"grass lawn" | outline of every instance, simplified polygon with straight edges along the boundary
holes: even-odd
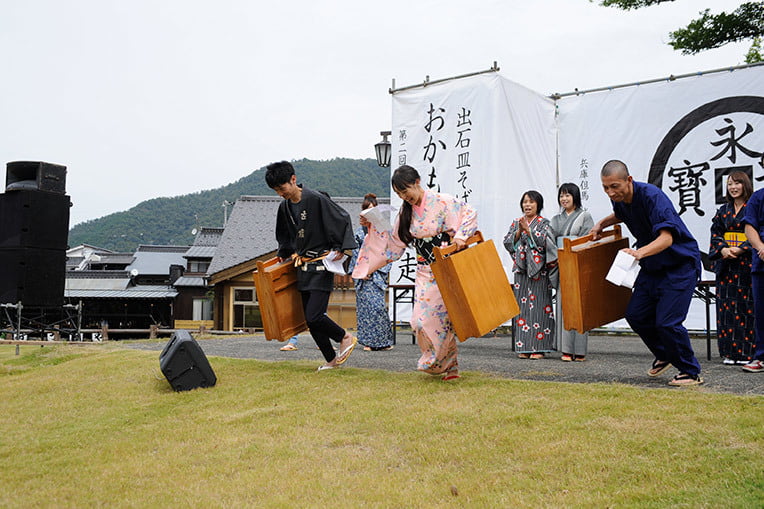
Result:
[[[472,373],[452,384],[417,373],[394,373],[353,368],[317,373],[314,362],[269,362],[209,357],[219,381],[216,387],[175,394],[159,371],[158,354],[105,344],[92,346],[23,346],[18,357],[14,346],[0,345],[0,507],[162,507],[184,505],[223,507],[759,507],[764,503],[764,397],[711,394],[689,389],[675,391],[649,390],[614,384],[574,384],[516,381]]]

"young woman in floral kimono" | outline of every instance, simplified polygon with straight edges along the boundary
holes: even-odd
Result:
[[[443,374],[442,380],[459,379],[456,337],[441,295],[430,267],[433,258],[432,247],[455,243],[460,250],[466,246],[466,240],[477,231],[477,213],[471,206],[447,194],[437,193],[421,187],[419,174],[414,168],[404,165],[395,170],[392,179],[393,190],[404,202],[391,232],[380,232],[372,225],[359,255],[352,277],[361,279],[389,262],[399,259],[409,244],[416,248],[417,260],[414,306],[411,319],[411,327],[421,351],[417,366],[418,370],[433,374]]]
[[[521,209],[524,215],[513,221],[507,234],[504,239],[504,246],[514,258],[514,290],[521,314],[516,318],[515,343],[515,350],[520,358],[529,359],[544,359],[544,354],[553,350],[555,342],[555,322],[552,304],[551,286],[548,269],[557,264],[557,250],[554,238],[549,229],[549,220],[539,215],[543,207],[543,197],[536,191],[525,192],[521,199]]]

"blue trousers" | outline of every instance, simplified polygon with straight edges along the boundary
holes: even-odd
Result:
[[[752,273],[752,285],[754,305],[755,327],[755,349],[751,359],[764,361],[764,273]]]
[[[641,338],[656,359],[669,362],[682,373],[699,375],[701,368],[692,348],[687,329],[682,325],[687,315],[699,272],[692,264],[661,274],[640,271],[635,284],[635,288],[626,311],[626,319],[630,326]]]

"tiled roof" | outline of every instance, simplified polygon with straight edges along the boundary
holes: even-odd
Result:
[[[214,247],[218,245],[223,234],[224,228],[219,228],[203,227],[196,236],[194,241],[193,246],[207,246]]]
[[[173,284],[174,287],[205,287],[207,286],[204,278],[200,276],[182,276],[176,280]]]
[[[192,258],[212,258],[214,255],[217,246],[191,246],[183,257],[187,259]]]
[[[89,290],[65,289],[65,298],[108,298],[131,299],[154,299],[165,298],[170,299],[175,298],[178,294],[177,290],[164,285],[151,286],[153,285],[141,285],[139,286],[130,287],[120,290],[99,290],[93,289]]]
[[[125,269],[129,272],[135,269],[141,275],[165,275],[169,274],[170,265],[177,265],[186,266],[186,261],[183,256],[188,250],[189,246],[162,246],[140,245],[135,253],[135,260]]]
[[[283,199],[275,195],[272,196],[242,196],[235,203],[218,246],[207,273],[211,275],[276,250],[278,246],[275,237],[275,228],[277,209]],[[348,212],[352,220],[354,229],[359,226],[359,215],[363,198],[338,197],[332,199]],[[389,203],[389,198],[378,198],[379,203]]]

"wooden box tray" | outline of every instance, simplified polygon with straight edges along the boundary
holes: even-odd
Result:
[[[629,247],[628,238],[622,237],[620,225],[615,225],[614,229],[603,232],[600,240],[592,242],[592,235],[587,235],[576,239],[564,238],[563,248],[558,251],[560,282],[560,295],[565,329],[582,333],[623,318],[632,293],[630,289],[614,285],[605,278],[619,250]]]
[[[297,273],[293,263],[289,260],[279,263],[277,258],[273,258],[264,262],[258,261],[256,265],[257,269],[253,272],[254,282],[266,339],[273,340],[286,341],[295,335],[307,330],[302,303],[301,296],[297,288]]]
[[[512,287],[503,268],[494,244],[492,240],[484,241],[481,233],[477,232],[467,240],[468,248],[457,252],[454,244],[443,248],[437,247],[433,249],[435,260],[431,267],[457,336],[461,342],[470,337],[481,337],[520,313]]]

